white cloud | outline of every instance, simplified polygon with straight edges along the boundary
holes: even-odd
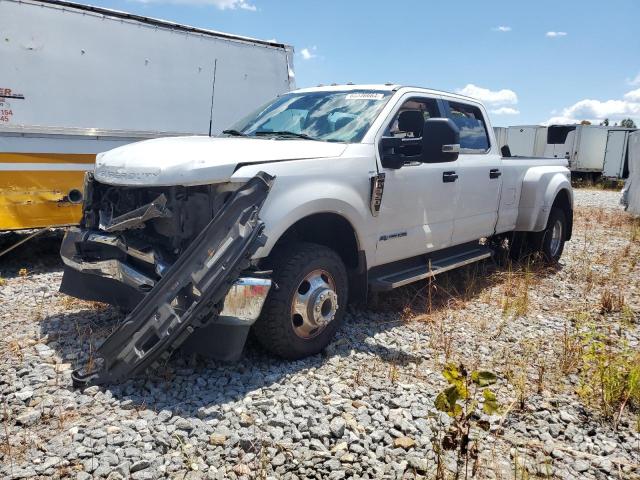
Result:
[[[545,35],[550,38],[561,37],[567,36],[568,34],[567,32],[561,31],[547,31]]]
[[[640,88],[638,88],[638,89],[630,91],[624,95],[624,98],[629,101],[634,102],[640,102]]]
[[[520,114],[520,110],[510,107],[501,107],[490,111],[492,114],[499,115],[516,115]]]
[[[549,119],[545,124],[569,124],[578,123],[583,120],[588,120],[594,123],[598,123],[606,118],[613,122],[619,121],[628,117],[636,119],[640,119],[640,89],[629,92],[624,96],[625,100],[609,100],[603,101],[591,99],[587,99],[581,100],[570,106],[563,109],[560,114]]]
[[[493,31],[506,32],[510,32],[512,29],[512,27],[508,26],[502,26],[502,25],[492,29]]]
[[[518,99],[516,94],[513,90],[505,89],[495,91],[472,84],[467,84],[464,88],[457,90],[458,93],[480,100],[484,103],[489,106],[514,105],[518,103]]]
[[[633,86],[637,86],[640,85],[640,73],[638,73],[633,79],[629,79],[628,78],[627,83]]]
[[[309,60],[316,57],[317,56],[315,52],[317,50],[316,46],[314,46],[310,48],[303,48],[300,52],[300,54],[304,60]]]
[[[239,9],[251,11],[255,11],[257,10],[256,6],[250,3],[246,0],[133,0],[142,3],[164,3],[182,5],[209,6],[214,6],[221,10],[232,10]]]

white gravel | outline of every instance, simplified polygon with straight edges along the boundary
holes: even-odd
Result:
[[[636,317],[623,320],[619,313],[599,316],[594,311],[604,287],[598,279],[612,277],[612,259],[629,243],[625,232],[615,226],[607,213],[600,224],[589,223],[595,209],[616,210],[618,193],[594,190],[576,192],[577,213],[574,240],[567,245],[561,269],[537,274],[527,283],[525,312],[515,307],[522,278],[529,277],[488,265],[439,279],[433,311],[424,313],[428,299],[424,285],[408,287],[381,298],[366,309],[351,310],[334,343],[321,355],[293,363],[272,359],[250,343],[241,362],[228,364],[174,357],[163,371],[107,388],[91,387],[80,392],[71,388],[70,371],[89,362],[93,348],[123,319],[115,310],[73,300],[56,292],[62,275],[53,246],[36,244],[0,264],[3,281],[0,287],[0,416],[0,476],[7,478],[319,478],[435,478],[437,441],[451,421],[434,409],[435,395],[447,385],[440,371],[447,360],[496,371],[500,379],[495,389],[503,410],[499,416],[487,417],[492,427],[480,442],[478,478],[524,478],[526,474],[568,479],[640,478],[640,436],[634,415],[625,412],[616,431],[574,392],[582,384],[578,373],[559,374],[563,335],[579,308],[617,329],[632,347],[639,348],[640,275],[637,265],[628,267],[624,259],[616,261],[627,305]],[[594,270],[593,290],[584,289],[584,269]],[[456,469],[452,452],[443,453],[445,468]],[[630,245],[628,255],[639,256],[640,245]]]
[[[619,205],[622,195],[621,191],[592,189],[574,189],[574,200],[576,204],[582,207],[591,207],[615,210],[623,210],[623,206]]]

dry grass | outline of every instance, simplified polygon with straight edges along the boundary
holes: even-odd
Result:
[[[565,318],[564,327],[560,332],[534,338],[519,338],[504,349],[493,352],[493,368],[508,380],[516,407],[526,411],[528,397],[546,392],[575,392],[575,386],[569,380],[587,368],[585,356],[591,344],[584,332],[588,325],[617,325],[612,331],[619,338],[624,335],[624,328],[638,329],[638,312],[640,305],[640,221],[621,211],[596,208],[578,208],[575,213],[573,242],[568,243],[561,270],[546,267],[534,258],[519,264],[511,263],[501,267],[487,264],[462,269],[397,291],[384,296],[380,309],[402,310],[404,320],[418,324],[429,332],[429,348],[434,354],[436,368],[448,362],[464,360],[467,364],[480,363],[482,358],[469,354],[468,341],[481,346],[503,338],[503,332],[519,319],[527,324],[537,322],[536,317],[553,315]],[[628,409],[634,402],[622,399],[616,406]],[[393,365],[387,377],[395,380],[399,375]],[[612,337],[607,341],[615,345]],[[482,305],[479,316],[475,314]],[[585,396],[581,401],[589,403]]]
[[[59,305],[63,307],[66,311],[73,310],[102,310],[108,308],[108,305],[99,302],[87,301],[79,299],[66,295],[61,294],[57,296]]]
[[[622,292],[613,292],[606,287],[602,292],[600,300],[600,313],[602,314],[618,312],[622,312],[624,308],[625,304],[624,296]]]

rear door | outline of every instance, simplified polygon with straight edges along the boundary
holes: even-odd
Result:
[[[626,152],[627,140],[627,131],[621,130],[612,130],[608,132],[603,171],[603,176],[611,178],[621,178],[624,166],[624,160]]]
[[[460,152],[457,169],[459,188],[459,195],[454,215],[452,245],[457,245],[492,235],[496,226],[502,178],[502,160],[500,155],[493,153],[487,122],[483,110],[476,104],[450,100],[445,100],[444,104],[447,115],[460,128]]]

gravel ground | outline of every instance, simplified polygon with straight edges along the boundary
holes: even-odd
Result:
[[[575,189],[574,192],[576,204],[581,207],[591,207],[617,210],[621,210],[624,208],[619,203],[622,195],[621,191],[613,190],[589,189]]]
[[[250,342],[242,360],[234,365],[177,356],[160,372],[107,388],[91,387],[79,392],[71,387],[70,371],[90,363],[92,350],[123,318],[111,308],[78,301],[56,293],[63,273],[55,253],[56,239],[42,239],[0,263],[0,391],[1,395],[0,476],[7,478],[134,478],[444,478],[456,469],[456,453],[437,448],[452,421],[434,408],[434,398],[447,385],[441,373],[446,362],[464,363],[466,367],[493,370],[499,377],[494,389],[501,407],[500,414],[481,417],[491,425],[488,431],[474,430],[479,452],[474,472],[476,478],[531,478],[535,476],[568,479],[640,478],[640,434],[637,414],[625,408],[616,427],[602,416],[597,404],[582,393],[586,378],[579,365],[573,333],[588,325],[592,329],[604,328],[632,350],[640,348],[640,270],[640,238],[632,233],[632,221],[619,209],[617,192],[587,190],[576,193],[577,210],[573,242],[568,243],[560,267],[551,271],[525,267],[498,267],[488,263],[439,278],[435,284],[417,284],[372,300],[365,309],[351,309],[334,343],[321,355],[291,363],[271,358]],[[618,308],[602,309],[605,292],[618,294]]]

